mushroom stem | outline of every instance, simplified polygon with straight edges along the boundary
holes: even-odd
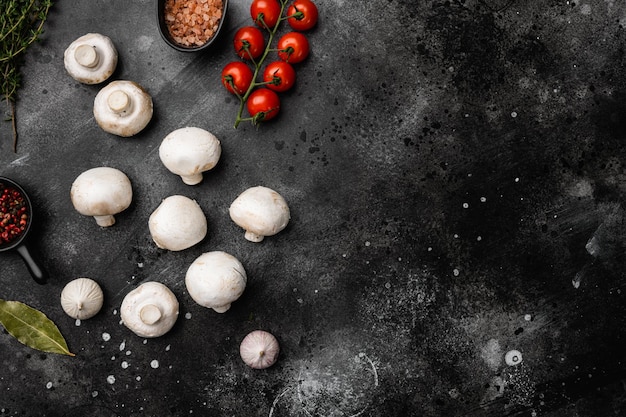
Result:
[[[97,224],[102,227],[107,227],[111,226],[115,223],[115,219],[113,215],[95,215],[97,216],[93,216]]]
[[[75,49],[74,56],[75,59],[81,66],[89,68],[93,68],[97,66],[99,62],[99,56],[97,52],[95,47],[87,44],[82,44]]]
[[[182,180],[185,184],[190,185],[196,185],[203,181],[203,177],[202,173],[196,173],[198,174],[185,175],[181,175]]]
[[[149,304],[142,307],[139,314],[140,318],[142,322],[148,325],[153,325],[161,319],[162,315],[161,311],[157,305]]]
[[[257,234],[251,231],[246,231],[245,234],[245,239],[247,239],[249,241],[257,243],[262,241],[264,238],[264,236],[262,235]]]
[[[212,307],[215,312],[219,313],[223,313],[229,310],[231,306],[231,304],[225,304],[227,305]]]
[[[120,90],[116,90],[111,93],[107,99],[107,103],[110,109],[114,112],[119,114],[120,113],[130,110],[131,105],[131,101],[127,93]]]

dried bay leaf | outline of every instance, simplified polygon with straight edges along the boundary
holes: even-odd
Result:
[[[75,356],[69,350],[66,342],[56,325],[43,313],[23,303],[16,301],[6,301],[0,299],[0,322],[8,332],[21,343],[34,349],[49,353],[54,353]]]

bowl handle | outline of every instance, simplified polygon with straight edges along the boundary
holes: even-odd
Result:
[[[47,272],[41,267],[39,262],[34,258],[32,253],[29,249],[26,244],[20,244],[16,249],[22,258],[26,265],[31,275],[36,282],[40,284],[44,284],[47,282],[48,276]]]

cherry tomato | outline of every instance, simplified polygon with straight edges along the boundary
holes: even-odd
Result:
[[[281,12],[281,6],[277,0],[254,0],[250,7],[251,16],[255,23],[262,28],[271,29],[276,25],[279,20]]]
[[[281,37],[277,43],[278,55],[281,60],[294,64],[302,61],[309,55],[309,42],[305,35],[298,32],[289,32]]]
[[[248,90],[253,78],[253,73],[251,68],[243,62],[236,61],[228,64],[223,68],[221,76],[222,83],[230,93],[242,95]]]
[[[283,92],[289,90],[294,85],[296,78],[296,73],[292,66],[288,63],[283,61],[274,61],[266,66],[263,75],[263,81],[269,83],[265,85],[270,89],[279,92]]]
[[[252,92],[248,97],[246,104],[248,112],[254,118],[253,123],[256,123],[273,119],[279,113],[280,107],[280,100],[276,92],[266,88],[259,88]]]
[[[256,59],[265,51],[265,42],[263,34],[261,30],[254,26],[246,26],[239,29],[236,33],[233,41],[235,50],[238,56],[244,59]]]
[[[286,15],[290,17],[287,20],[289,24],[294,30],[303,31],[309,30],[316,25],[318,18],[318,10],[316,5],[310,0],[295,0],[289,7]]]

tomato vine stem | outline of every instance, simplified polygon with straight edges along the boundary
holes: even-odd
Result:
[[[235,129],[243,121],[247,121],[251,120],[253,123],[257,120],[262,120],[262,118],[251,117],[247,118],[242,117],[246,101],[256,86],[267,84],[266,82],[256,82],[261,67],[265,60],[269,52],[275,50],[271,48],[274,37],[282,21],[287,19],[289,17],[283,17],[283,13],[289,0],[280,0],[281,7],[280,10],[280,16],[273,28],[270,29],[267,25],[262,14],[260,16],[260,20],[263,27],[268,31],[269,35],[265,49],[258,61],[252,61],[254,65],[254,69],[252,81],[244,95],[239,97],[240,103],[234,126]]]

